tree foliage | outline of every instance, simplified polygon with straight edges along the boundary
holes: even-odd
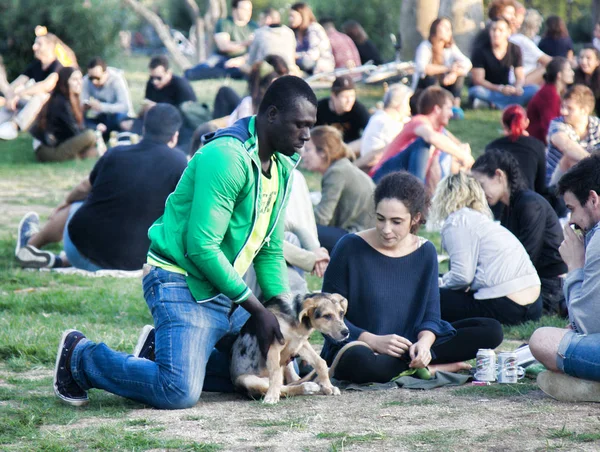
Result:
[[[32,44],[35,38],[34,31],[36,25],[44,25],[73,49],[77,56],[79,64],[85,66],[88,60],[97,55],[107,58],[115,51],[118,31],[126,25],[126,14],[120,6],[117,0],[95,0],[87,3],[82,0],[5,0],[0,3],[0,50],[11,79],[21,72],[33,58]]]

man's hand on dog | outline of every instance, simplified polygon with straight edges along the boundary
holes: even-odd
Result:
[[[248,321],[254,323],[254,329],[262,355],[266,357],[271,344],[276,340],[282,345],[284,344],[284,339],[279,327],[279,323],[275,315],[263,306],[253,294],[240,305],[249,312],[251,316]]]

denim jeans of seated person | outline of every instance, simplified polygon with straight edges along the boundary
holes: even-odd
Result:
[[[600,334],[581,335],[569,330],[563,337],[559,345],[557,360],[557,365],[558,369],[571,376],[588,380],[600,381]]]
[[[233,392],[229,371],[229,352],[214,348],[224,336],[237,334],[250,316],[241,306],[231,312],[232,302],[222,294],[207,302],[197,303],[187,287],[186,276],[153,267],[143,281],[144,296],[153,317],[156,330],[156,346],[155,361],[134,357],[130,354],[114,351],[104,344],[84,339],[76,346],[71,359],[72,376],[82,389],[97,388],[159,408],[170,409],[188,408],[197,404],[202,391]]]

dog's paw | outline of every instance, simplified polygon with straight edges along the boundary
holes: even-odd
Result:
[[[303,393],[306,395],[312,395],[317,394],[321,392],[321,388],[317,383],[311,382],[306,382],[302,383]]]
[[[332,385],[321,385],[321,393],[325,395],[339,395],[341,394],[340,390],[336,387]]]
[[[263,401],[264,404],[276,404],[278,403],[280,399],[280,395],[279,394],[271,393],[267,393],[264,398]]]

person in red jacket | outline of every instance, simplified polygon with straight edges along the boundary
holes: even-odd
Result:
[[[556,57],[548,64],[544,77],[545,83],[542,87],[533,97],[529,103],[527,109],[527,114],[529,121],[528,131],[530,136],[534,137],[547,144],[547,134],[550,122],[553,119],[560,116],[561,98],[569,85],[573,83],[574,79],[574,72],[568,60],[563,57]]]

